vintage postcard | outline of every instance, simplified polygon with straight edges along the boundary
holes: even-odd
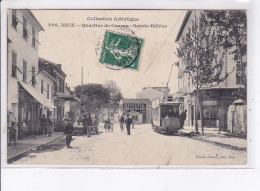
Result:
[[[6,116],[6,124],[4,132],[6,149],[5,159],[7,166],[39,166],[46,165],[65,166],[130,166],[158,166],[162,167],[175,166],[238,166],[242,167],[248,164],[247,134],[248,130],[247,119],[247,10],[171,10],[103,10],[19,9],[8,9],[6,17],[7,25],[6,63],[2,63],[6,68],[7,101]]]

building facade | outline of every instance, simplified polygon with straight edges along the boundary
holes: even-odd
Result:
[[[203,125],[207,127],[218,127],[223,130],[227,130],[227,116],[228,108],[232,103],[235,99],[232,93],[237,89],[243,87],[240,74],[239,67],[233,59],[233,55],[231,55],[228,51],[225,55],[224,60],[222,76],[223,76],[227,73],[229,74],[227,78],[222,82],[215,87],[204,87],[199,91],[202,96],[203,116]],[[187,109],[187,114],[186,125],[193,126],[195,125],[195,115],[197,115],[199,126],[201,126],[200,115],[198,110],[195,104],[195,88],[192,80],[189,74],[185,70],[185,66],[184,61],[180,60],[175,64],[178,68],[178,92],[173,95],[175,100],[183,103],[182,110]],[[175,41],[181,46],[183,45],[183,38],[189,30],[194,19],[200,15],[201,11],[187,11],[186,15],[180,28],[177,36]]]
[[[31,11],[25,9],[21,10],[17,10],[13,9],[8,11],[8,47],[7,64],[8,98],[7,102],[8,112],[8,126],[12,122],[17,123],[18,137],[29,134],[37,134],[39,131],[39,127],[40,107],[52,107],[52,104],[38,91],[39,85],[36,79],[36,74],[40,71],[38,70],[39,36],[39,32],[44,30],[41,25],[34,16]]]
[[[123,99],[120,101],[119,108],[119,115],[126,114],[130,114],[130,112],[134,111],[139,113],[142,114],[142,122],[145,123],[151,123],[151,114],[152,110],[151,101],[148,99]],[[137,114],[136,116],[138,116]]]
[[[66,93],[65,86],[65,82],[66,74],[62,71],[61,64],[57,64],[53,62],[43,58],[39,58],[39,68],[42,69],[43,69],[48,72],[47,73],[55,79],[54,83],[53,84],[53,93],[55,98],[54,103],[55,107],[56,107],[53,112],[55,123],[61,123],[67,111],[66,111],[67,110],[71,109],[69,107],[69,103],[66,103],[71,97],[72,96],[67,94],[69,93]],[[65,111],[65,106],[66,108],[67,109]]]
[[[157,99],[165,99],[168,94],[170,91],[170,89],[166,87],[144,87],[141,91],[136,93],[136,98],[139,99],[150,99],[148,100],[153,101]]]

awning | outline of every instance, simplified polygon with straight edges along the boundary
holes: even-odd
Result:
[[[19,80],[19,84],[33,97],[40,103],[45,106],[49,108],[56,108],[51,100],[48,99],[35,88],[30,85],[26,84],[27,83],[21,82]]]

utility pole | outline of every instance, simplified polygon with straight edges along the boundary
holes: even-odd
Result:
[[[168,86],[171,74],[173,66],[173,64],[172,64],[170,72],[167,83],[165,97],[165,101],[167,101],[168,97]]]
[[[83,93],[83,88],[82,90],[83,86],[83,67],[82,65],[81,76],[81,89],[80,104],[80,119],[82,120],[83,111],[82,110],[83,104],[82,99],[83,95],[82,97]]]

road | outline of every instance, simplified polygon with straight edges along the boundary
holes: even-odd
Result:
[[[51,143],[41,150],[33,152],[17,161],[12,164],[49,165],[210,165],[241,165],[246,164],[246,152],[234,150],[184,137],[178,136],[168,136],[160,134],[154,132],[150,125],[136,125],[134,129],[131,129],[131,136],[126,135],[126,130],[123,132],[120,131],[118,124],[116,124],[113,132],[105,133],[100,126],[100,135],[94,135],[90,137],[74,136],[71,145],[74,148],[70,149],[65,147],[65,137],[57,140]]]

